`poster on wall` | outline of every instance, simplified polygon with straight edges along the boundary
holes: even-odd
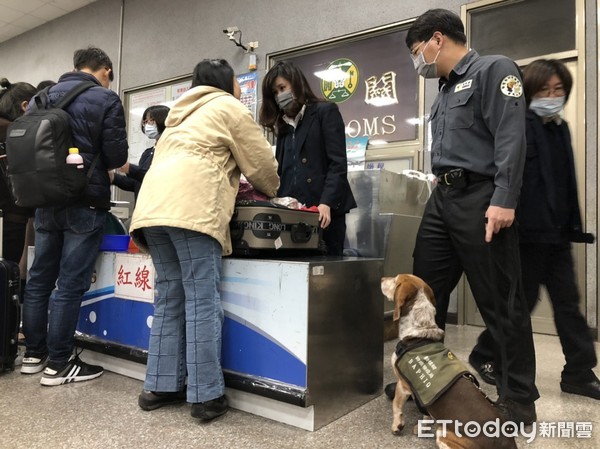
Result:
[[[165,105],[171,107],[177,99],[191,88],[191,79],[187,79],[183,80],[179,79],[175,82],[162,82],[160,86],[155,85],[137,88],[125,93],[126,103],[127,128],[129,148],[129,161],[132,163],[137,163],[142,153],[148,148],[152,147],[156,141],[147,138],[143,133],[141,129],[141,124],[143,112],[150,106],[161,105]]]
[[[415,142],[418,138],[419,80],[405,43],[407,30],[397,28],[383,34],[378,34],[358,39],[344,39],[337,43],[293,53],[282,52],[272,56],[270,60],[272,64],[282,60],[291,60],[301,69],[314,93],[319,97],[337,104],[345,121],[347,138],[369,137],[371,143]]]
[[[364,170],[366,151],[368,143],[369,138],[364,136],[351,138],[349,137],[346,138],[346,147],[347,157],[348,171]]]
[[[167,105],[169,107],[181,96],[191,88],[191,79],[183,82],[175,84],[170,87],[170,91],[171,93],[169,99],[170,100]]]
[[[245,105],[246,105],[251,112],[255,120],[257,119],[257,100],[258,78],[258,72],[250,72],[246,73],[237,75],[237,79],[241,89],[241,96],[240,101]]]

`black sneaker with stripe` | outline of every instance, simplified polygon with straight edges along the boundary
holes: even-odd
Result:
[[[48,362],[48,354],[40,357],[31,356],[30,354],[25,353],[23,359],[21,363],[21,368],[20,372],[23,374],[34,374],[43,371],[46,366]]]
[[[56,386],[73,382],[80,382],[95,379],[103,374],[103,369],[101,366],[91,365],[81,361],[78,356],[72,355],[66,365],[62,367],[53,367],[51,361],[44,371],[40,383],[44,386]]]

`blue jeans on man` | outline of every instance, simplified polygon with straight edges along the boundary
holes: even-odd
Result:
[[[23,327],[28,355],[38,357],[48,354],[50,362],[58,366],[67,363],[75,346],[75,333],[83,295],[90,287],[95,265],[103,235],[107,215],[107,211],[88,207],[69,207],[65,208],[45,208],[37,209],[34,222],[35,234],[35,257],[29,273],[30,277],[25,288],[23,311]]]

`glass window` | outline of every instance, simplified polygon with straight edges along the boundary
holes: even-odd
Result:
[[[575,31],[576,27],[576,0],[520,0],[513,2],[504,2],[487,7],[469,10],[470,20],[470,26],[469,45],[481,55],[501,54],[516,60],[573,50],[576,49]]]

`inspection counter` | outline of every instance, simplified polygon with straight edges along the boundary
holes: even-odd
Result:
[[[228,397],[232,407],[312,431],[320,428],[381,394],[383,375],[383,316],[384,300],[380,288],[383,259],[315,257],[311,258],[263,259],[223,258],[222,301],[225,317],[223,330],[222,361]],[[142,254],[102,252],[97,261],[92,287],[84,296],[77,331],[77,344],[87,349],[83,358],[88,362],[101,364],[107,370],[143,380],[150,329],[152,324],[154,289],[154,271],[150,257]]]

